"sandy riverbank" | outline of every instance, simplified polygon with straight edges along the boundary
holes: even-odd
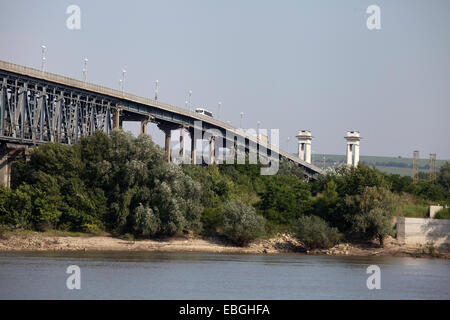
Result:
[[[205,239],[197,237],[177,237],[159,240],[141,240],[131,241],[109,236],[57,236],[34,232],[29,232],[25,234],[11,234],[0,240],[0,252],[27,251],[136,251],[159,252],[197,252],[220,253],[241,253],[262,254],[300,252],[307,254],[362,256],[398,256],[431,257],[450,258],[450,253],[441,251],[433,252],[426,247],[399,244],[396,240],[391,238],[386,241],[384,248],[380,248],[373,244],[368,243],[354,244],[344,243],[327,250],[318,250],[306,251],[298,241],[288,235],[279,235],[274,238],[256,241],[244,248],[225,243],[217,239]]]

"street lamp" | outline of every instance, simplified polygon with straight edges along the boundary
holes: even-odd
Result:
[[[124,94],[124,84],[126,71],[124,68],[122,71],[122,77],[121,86],[122,94]]]
[[[87,80],[87,64],[88,60],[86,57],[84,60],[83,78],[83,79],[86,84]]]
[[[257,136],[257,140],[259,144],[259,138],[260,134],[259,136],[259,130],[261,122],[259,121],[257,121],[257,130],[256,132]]]
[[[123,88],[122,81],[123,83],[122,79],[119,79],[119,90],[123,91]]]
[[[192,111],[191,98],[192,94],[192,90],[189,90],[188,95],[189,99],[188,97],[189,110]]]
[[[221,108],[221,104],[223,103],[219,102],[218,105],[218,119],[220,119]]]
[[[44,72],[45,70],[45,60],[46,62],[45,53],[46,46],[44,45],[41,46],[42,52],[42,58],[41,71]]]
[[[157,79],[155,82],[155,100],[159,99],[158,98],[158,85],[159,81]]]

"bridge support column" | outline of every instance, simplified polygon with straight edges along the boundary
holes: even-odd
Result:
[[[209,141],[209,164],[211,165],[216,163],[215,156],[215,138],[216,137],[212,136]]]
[[[159,123],[158,126],[165,134],[165,152],[167,157],[167,161],[171,163],[171,131],[177,129],[181,128],[179,127],[181,126],[165,122],[163,123]]]
[[[6,154],[2,153],[0,161],[0,185],[6,188],[10,188],[10,184],[11,166],[11,162],[9,154],[7,152]]]
[[[191,164],[195,165],[196,163],[196,144],[197,140],[195,136],[195,132],[193,128],[190,128],[189,131],[190,136],[191,140]]]
[[[147,134],[147,126],[148,122],[147,120],[143,120],[142,122],[141,120],[141,134]]]
[[[0,185],[6,188],[10,188],[11,182],[11,168],[13,163],[20,157],[28,154],[28,145],[20,145],[5,143],[7,144],[2,145],[0,149]]]
[[[183,128],[180,128],[180,146],[179,155],[181,158],[183,163],[184,163],[185,155],[185,135],[186,131],[185,127],[181,127]]]
[[[165,151],[168,163],[169,162],[171,162],[171,130],[169,129],[165,130],[164,129],[165,137]]]
[[[114,110],[113,127],[113,128],[117,128],[122,127],[122,121],[120,119],[120,113],[122,109],[120,108],[118,108]]]

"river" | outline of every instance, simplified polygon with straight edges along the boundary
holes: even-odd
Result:
[[[351,257],[317,256],[298,254],[260,255],[187,253],[94,252],[85,252],[43,253],[0,253],[0,299],[266,299],[450,299],[450,260],[383,257]],[[376,265],[380,267],[381,275],[381,289],[368,290],[366,283],[368,276],[366,270],[369,265]],[[80,269],[80,290],[69,290],[66,286],[66,280],[70,275],[65,272],[69,265],[77,265]]]

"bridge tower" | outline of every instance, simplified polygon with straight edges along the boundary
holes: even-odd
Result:
[[[313,137],[310,130],[299,130],[298,135],[296,136],[298,140],[298,157],[302,160],[310,164],[311,162],[311,142]]]
[[[356,167],[358,165],[359,161],[359,146],[361,138],[360,135],[359,131],[347,131],[347,135],[345,137],[347,144],[346,159],[346,163],[347,165]]]

